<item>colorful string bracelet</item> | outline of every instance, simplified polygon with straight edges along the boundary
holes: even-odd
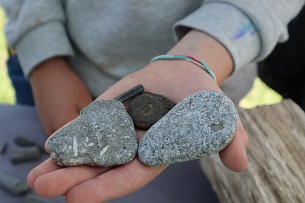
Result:
[[[150,61],[151,63],[160,60],[183,60],[188,61],[195,64],[200,67],[204,69],[213,79],[217,82],[215,74],[211,71],[209,67],[202,61],[191,56],[181,55],[160,55],[155,57]]]

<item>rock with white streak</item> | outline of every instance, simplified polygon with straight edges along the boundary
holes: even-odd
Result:
[[[219,152],[227,146],[233,138],[237,125],[238,115],[234,105],[230,99],[229,99],[222,93],[214,91],[201,91],[191,95],[179,103],[145,133],[139,145],[138,151],[138,155],[141,162],[147,165],[154,166],[159,166],[171,164],[179,162],[197,159]]]
[[[135,129],[131,118],[126,111],[122,103],[116,100],[102,101],[104,100],[96,100],[82,110],[78,119],[62,128],[51,138],[46,142],[49,149],[51,158],[59,165],[64,166],[88,165],[109,166],[124,164],[128,163],[136,156],[138,144]]]

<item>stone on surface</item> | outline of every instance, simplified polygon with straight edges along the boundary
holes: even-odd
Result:
[[[0,172],[0,188],[5,190],[10,193],[14,195],[21,195],[29,191],[30,189],[27,184],[23,181],[13,176],[9,175],[5,173]]]
[[[162,118],[149,129],[144,135],[139,145],[138,154],[140,161],[145,164],[151,166],[159,166],[171,164],[179,162],[197,159],[219,152],[227,146],[233,138],[237,125],[238,115],[234,105],[229,98],[228,98],[222,93],[214,91],[202,91],[193,94],[186,98],[178,104]]]
[[[21,147],[16,149],[12,151],[10,155],[10,159],[11,163],[15,164],[20,163],[36,160],[37,160],[40,158],[41,152],[40,154],[40,149],[36,146],[32,146],[28,147]]]
[[[15,137],[14,141],[17,146],[23,147],[27,147],[36,146],[39,150],[42,153],[46,153],[46,152],[43,146],[40,145],[33,141],[28,139],[27,137],[20,135],[16,137]]]
[[[2,137],[0,140],[0,155],[1,155],[5,154],[8,144],[5,140],[4,141]]]
[[[51,138],[46,142],[50,151],[51,157],[58,164],[64,166],[71,166],[87,164],[89,165],[110,166],[124,164],[130,162],[136,155],[138,146],[136,133],[134,128],[133,121],[126,111],[122,103],[116,100],[102,101],[104,100],[96,100],[82,110],[78,119],[62,128]]]

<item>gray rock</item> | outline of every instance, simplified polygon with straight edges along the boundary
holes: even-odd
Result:
[[[8,146],[8,144],[2,137],[0,140],[0,155],[4,155]]]
[[[39,149],[40,153],[46,153],[46,152],[43,146],[40,145],[31,140],[30,141],[27,137],[20,135],[16,137],[15,137],[14,141],[17,146],[24,147],[28,147],[35,146]]]
[[[179,162],[202,158],[204,156],[213,154],[218,152],[225,148],[231,141],[235,132],[237,125],[238,115],[234,105],[223,93],[212,91],[202,91],[191,95],[179,103],[145,133],[139,145],[138,151],[138,155],[141,162],[147,165],[154,166],[159,166],[171,164]]]
[[[25,162],[36,160],[38,160],[39,159],[41,154],[39,148],[36,146],[31,146],[29,147],[21,147],[14,150],[12,152],[10,155],[10,159],[11,163],[15,164]]]
[[[126,111],[122,103],[116,100],[104,101],[100,100],[96,100],[81,111],[80,116],[77,120],[59,130],[53,137],[48,140],[47,144],[51,154],[51,158],[58,164],[64,166],[71,166],[87,164],[91,165],[110,166],[124,164],[130,162],[136,155],[138,146],[136,133],[134,128],[133,121]]]
[[[1,188],[14,195],[20,195],[24,194],[30,190],[30,189],[26,183],[26,182],[23,181],[13,176],[11,176],[5,173],[0,172],[0,188]]]

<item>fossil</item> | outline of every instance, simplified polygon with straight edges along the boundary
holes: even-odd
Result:
[[[14,195],[20,195],[25,193],[29,191],[30,188],[29,188],[25,182],[7,174],[0,172],[0,188],[1,188]]]
[[[13,164],[25,162],[39,159],[41,154],[39,148],[36,146],[31,146],[29,147],[21,147],[13,151],[10,155],[10,159]]]
[[[18,135],[20,136],[17,136],[14,140],[15,144],[21,147],[28,147],[35,146],[39,149],[40,153],[46,153],[45,148],[31,140],[24,136]]]
[[[82,110],[78,119],[65,126],[56,132],[47,142],[48,147],[51,153],[51,157],[58,165],[67,166],[73,166],[86,164],[90,165],[107,166],[111,166],[129,163],[136,155],[138,146],[136,133],[134,127],[133,121],[125,109],[123,103],[127,101],[144,90],[143,86],[140,84],[127,91],[112,100],[96,100]]]
[[[146,130],[150,128],[153,125],[159,120],[175,106],[175,104],[167,98],[161,95],[152,93],[150,92],[143,92],[134,98],[130,103],[127,110],[130,116],[132,117],[135,127],[139,129]]]

